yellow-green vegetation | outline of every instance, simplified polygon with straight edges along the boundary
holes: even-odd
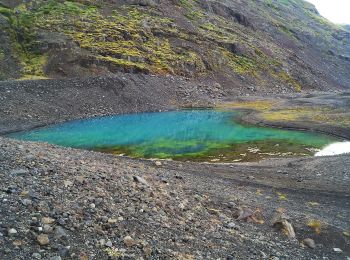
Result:
[[[265,111],[262,113],[262,117],[266,120],[271,121],[292,121],[305,120],[305,118],[313,112],[313,109],[311,108],[299,107],[301,108],[292,108],[276,110],[269,111]]]
[[[311,201],[310,201],[306,203],[307,205],[313,207],[317,207],[321,205],[317,202]]]
[[[320,123],[329,124],[343,127],[350,126],[350,119],[349,114],[344,113],[343,114],[341,110],[327,107],[295,107],[297,108],[277,109],[279,110],[265,111],[260,114],[265,120],[270,121],[306,121]]]
[[[320,234],[323,228],[325,228],[325,224],[319,220],[315,219],[311,219],[307,221],[307,226],[313,230],[318,234]]]
[[[120,250],[116,248],[112,248],[114,247],[110,248],[107,248],[104,250],[110,258],[111,257],[118,258],[122,258],[126,256],[125,251]]]
[[[46,78],[45,74],[43,69],[45,65],[47,60],[47,56],[45,55],[26,54],[22,59],[23,61],[23,75],[21,79],[41,79]]]
[[[308,106],[292,107],[287,107],[282,103],[278,101],[266,100],[255,100],[253,101],[239,101],[224,103],[217,106],[218,109],[248,109],[255,110],[261,118],[269,122],[279,122],[283,121],[290,122],[308,122],[332,125],[342,127],[350,127],[350,117],[349,113],[346,113],[340,109],[336,109],[332,107],[321,106],[315,107]]]
[[[228,62],[228,64],[236,73],[241,74],[250,74],[253,76],[257,76],[258,69],[259,69],[257,64],[253,59],[238,55],[232,53],[224,49],[225,50],[222,50],[224,57],[226,57]]]
[[[197,20],[202,18],[205,17],[205,14],[201,11],[197,9],[196,8],[191,0],[180,0],[179,2],[182,7],[186,9],[186,17],[191,20]]]
[[[12,50],[16,57],[21,63],[22,69],[22,79],[44,78],[44,73],[43,68],[46,63],[46,55],[41,54],[31,50],[33,46],[32,42],[33,38],[31,37],[32,33],[26,32],[22,32],[23,25],[28,21],[26,15],[19,15],[26,12],[26,7],[23,3],[14,10],[0,6],[0,14],[7,18],[9,26],[6,30],[9,34],[12,39],[13,44],[12,46]],[[0,49],[0,60],[4,59],[4,52]],[[20,36],[22,38],[20,43],[19,40]]]
[[[287,198],[286,194],[280,193],[282,192],[277,192],[277,195],[280,201],[281,200],[284,201],[282,200],[287,200]]]
[[[202,72],[205,68],[203,62],[195,52],[178,48],[174,48],[169,42],[165,35],[176,35],[176,37],[188,37],[179,31],[170,19],[157,16],[152,10],[143,10],[136,6],[126,6],[114,10],[110,16],[105,16],[100,13],[99,9],[93,6],[87,6],[79,3],[64,1],[66,2],[51,1],[41,6],[35,12],[25,13],[21,16],[22,21],[27,20],[25,28],[28,32],[34,28],[54,31],[63,33],[74,41],[83,49],[90,51],[92,59],[108,62],[126,69],[135,69],[157,73],[175,73],[180,74],[188,67],[197,72]]]
[[[241,101],[226,103],[219,105],[219,108],[232,108],[249,109],[258,110],[256,111],[271,110],[277,103],[277,101],[263,100],[255,100],[253,101]]]
[[[296,91],[300,92],[302,90],[302,86],[288,73],[284,71],[280,71],[278,74],[274,74],[272,75],[276,75],[276,76],[289,84],[291,84],[294,88]]]

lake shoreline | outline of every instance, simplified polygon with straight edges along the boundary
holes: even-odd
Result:
[[[258,258],[317,259],[346,259],[350,254],[348,232],[350,228],[350,155],[320,157],[271,159],[252,163],[236,163],[218,164],[135,159],[96,152],[58,147],[50,144],[18,141],[0,137],[0,194],[1,198],[0,259],[31,259],[33,254],[40,254],[43,259],[65,254],[74,259],[85,255],[108,260],[108,254],[123,252],[124,256],[163,259],[187,257],[207,259],[225,259],[233,255],[238,259]],[[0,132],[29,129],[33,126],[101,115],[179,109],[189,107],[218,107],[224,104],[236,107],[254,109],[254,114],[266,121],[276,123],[275,118],[283,118],[282,124],[289,120],[294,124],[330,132],[349,133],[346,118],[349,108],[349,95],[338,93],[294,94],[272,98],[267,96],[238,98],[236,94],[219,92],[214,94],[198,91],[198,84],[181,79],[169,77],[165,79],[150,76],[118,75],[114,78],[58,80],[23,82],[0,82]],[[272,224],[283,207],[297,237],[289,238],[277,226]],[[307,238],[313,239],[317,245],[316,249],[309,249],[303,241]],[[335,252],[334,248],[340,248],[343,252]],[[323,108],[324,103],[334,108]]]

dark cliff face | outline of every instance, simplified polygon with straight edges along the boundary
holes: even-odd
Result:
[[[72,1],[54,0],[47,1],[39,0],[22,2],[0,0],[0,79],[49,77],[56,78],[103,75],[119,72],[154,74],[169,74],[218,81],[226,88],[236,91],[244,90],[277,93],[316,89],[322,90],[350,88],[350,32],[341,27],[330,23],[319,15],[314,6],[301,0],[223,0],[219,1],[171,0],[76,0]]]

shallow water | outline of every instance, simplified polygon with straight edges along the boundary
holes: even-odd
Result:
[[[319,149],[337,140],[328,136],[318,134],[244,125],[237,122],[238,113],[230,111],[202,110],[185,110],[179,111],[156,113],[143,113],[101,117],[89,119],[72,121],[48,127],[25,132],[10,134],[9,137],[25,140],[46,142],[63,146],[107,152],[118,154],[124,154],[135,157],[146,158],[165,158],[201,161],[251,161],[269,157],[274,157],[296,155],[313,155]]]

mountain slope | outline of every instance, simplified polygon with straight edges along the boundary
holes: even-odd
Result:
[[[350,86],[350,33],[342,27],[331,24],[320,16],[314,6],[301,0],[261,0],[257,1],[225,0],[218,1],[172,0],[111,0],[107,1],[87,0],[64,1],[60,0],[35,0],[20,4],[15,1],[0,0],[0,66],[0,79],[85,76],[110,74],[119,71],[137,73],[170,74],[203,79],[211,79],[221,83],[229,90],[236,91],[245,90],[269,92],[287,92],[314,89],[342,89]]]

